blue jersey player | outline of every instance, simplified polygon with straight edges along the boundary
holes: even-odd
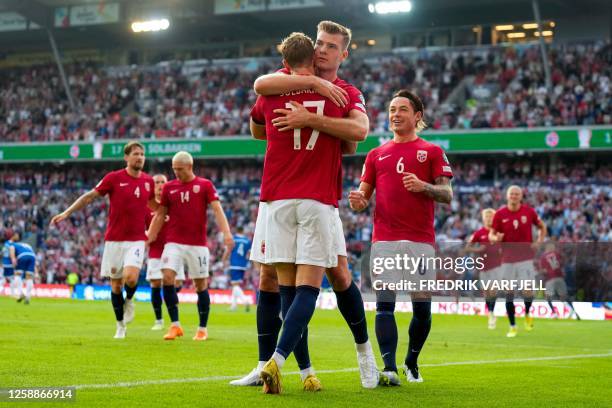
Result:
[[[250,299],[246,297],[241,287],[244,280],[244,275],[249,263],[249,254],[252,244],[251,240],[243,234],[243,228],[238,226],[237,233],[234,237],[235,245],[230,257],[230,283],[232,287],[231,307],[230,310],[235,311],[238,303],[245,303],[247,312],[249,309]]]
[[[10,248],[14,243],[9,239],[4,243],[2,250],[2,275],[0,275],[0,290],[3,290],[7,277],[11,282],[11,294],[15,297],[14,288],[14,281],[13,277],[14,271],[13,265],[11,261],[10,254]]]
[[[35,254],[32,248],[29,244],[20,241],[20,235],[16,232],[11,238],[12,243],[9,247],[9,254],[14,270],[15,277],[13,282],[16,288],[17,301],[20,302],[25,299],[25,304],[29,304],[34,283],[34,277],[36,265],[36,259]],[[23,294],[22,279],[25,277],[26,286],[25,295]]]

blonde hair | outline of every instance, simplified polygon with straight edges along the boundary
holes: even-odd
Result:
[[[339,34],[343,36],[344,50],[347,50],[352,38],[352,31],[348,28],[342,25],[332,21],[325,20],[320,22],[317,26],[317,34],[322,31],[328,34],[334,35]]]
[[[517,185],[511,185],[507,188],[506,195],[508,195],[512,189],[518,189],[522,196],[523,195],[523,191],[521,187]]]
[[[494,214],[496,211],[492,208],[487,208],[483,210],[481,211],[483,212],[481,212],[483,216],[489,214]]]
[[[191,154],[185,151],[178,151],[173,157],[172,162],[174,162],[186,164],[193,165],[193,158]]]
[[[280,43],[279,50],[283,58],[291,68],[296,68],[312,64],[314,57],[314,45],[312,39],[303,33],[299,32],[293,32]]]

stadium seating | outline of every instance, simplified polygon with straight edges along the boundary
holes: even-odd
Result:
[[[256,99],[251,87],[256,76],[275,70],[278,65],[276,58],[262,58],[245,61],[226,60],[196,64],[192,61],[164,63],[153,66],[119,67],[106,68],[86,63],[67,65],[67,75],[79,112],[72,113],[55,65],[2,70],[0,77],[0,142],[100,140],[122,138],[147,138],[224,136],[247,134],[250,109]],[[407,86],[421,96],[426,106],[425,117],[431,129],[477,128],[504,128],[546,126],[612,124],[610,80],[612,69],[605,59],[611,45],[603,43],[556,46],[550,50],[549,57],[553,65],[551,93],[546,90],[537,46],[474,48],[463,50],[420,50],[413,53],[376,55],[364,54],[350,58],[341,70],[340,76],[360,88],[367,100],[372,131],[381,132],[387,129],[386,105],[393,91]],[[449,97],[457,87],[465,87],[464,97]]]
[[[560,241],[573,242],[589,240],[612,241],[612,214],[609,203],[612,198],[612,168],[608,165],[595,165],[568,162],[563,168],[551,172],[541,165],[535,165],[526,160],[497,159],[493,161],[456,158],[452,161],[456,176],[454,183],[455,198],[450,206],[438,205],[435,223],[438,240],[465,240],[480,224],[480,210],[486,207],[499,208],[504,202],[504,188],[513,182],[526,187],[526,201],[532,205],[547,224],[550,234]],[[55,228],[47,228],[50,217],[66,208],[77,196],[93,186],[109,169],[100,167],[92,168],[85,175],[77,165],[68,165],[57,169],[36,167],[5,169],[0,174],[0,237],[6,237],[10,230],[18,227],[36,248],[43,282],[63,282],[69,271],[76,270],[85,282],[99,282],[99,267],[103,246],[103,234],[108,209],[106,200],[99,200]],[[252,234],[256,220],[262,165],[252,161],[236,162],[231,166],[208,163],[201,174],[212,179],[221,194],[226,212],[231,226],[242,225],[247,233]],[[369,241],[372,231],[371,208],[361,214],[349,210],[345,192],[358,186],[362,159],[353,159],[346,164],[344,170],[344,199],[341,203],[340,208],[352,264],[357,264],[363,246],[362,241]],[[211,220],[209,227],[209,243],[214,259],[220,259],[222,241]],[[222,274],[223,266],[218,262],[212,265],[214,277]],[[170,167],[155,170],[171,174]]]

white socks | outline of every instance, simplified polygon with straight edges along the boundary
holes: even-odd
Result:
[[[303,370],[300,370],[300,375],[302,382],[310,375],[315,375],[315,372],[311,365],[310,367],[307,368]]]
[[[19,298],[20,297],[22,296],[22,288],[23,284],[21,276],[15,275],[13,279],[13,283],[15,291],[15,296]]]
[[[279,369],[279,370],[282,369],[286,359],[281,355],[277,352],[274,352],[273,356],[272,357],[276,362]]]
[[[364,343],[360,344],[356,344],[356,346],[357,352],[361,353],[365,353],[372,349],[370,341],[369,340]]]
[[[33,279],[26,279],[26,284],[25,295],[27,300],[30,300],[33,287],[34,287],[34,284]]]

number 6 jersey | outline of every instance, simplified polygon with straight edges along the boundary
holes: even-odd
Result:
[[[373,242],[382,241],[398,241],[405,240],[415,242],[434,244],[435,240],[434,221],[434,200],[422,192],[410,192],[403,186],[403,178],[406,173],[413,173],[422,181],[433,184],[436,178],[441,176],[452,178],[453,174],[447,158],[442,149],[434,144],[417,137],[414,141],[402,143],[390,141],[370,151],[365,160],[361,181],[371,185],[376,189],[376,206],[374,212]]]
[[[146,226],[145,218],[148,210],[147,205],[148,201],[154,199],[154,183],[152,177],[142,171],[138,178],[129,175],[126,169],[121,169],[107,174],[94,189],[102,196],[109,195],[110,206],[108,222],[105,235],[105,241],[119,242],[126,241],[143,241],[147,239],[145,234]]]
[[[355,87],[337,78],[333,83],[345,89],[349,95],[349,103],[342,109],[328,99],[310,89],[300,90],[277,96],[259,96],[251,112],[252,119],[257,123],[266,126],[267,144],[261,188],[261,201],[271,201],[287,199],[312,199],[328,205],[337,206],[339,178],[341,172],[341,140],[310,128],[295,129],[281,132],[273,126],[272,120],[281,116],[273,111],[277,109],[292,109],[291,101],[298,102],[311,112],[329,117],[342,118],[347,116],[353,108],[366,113],[362,95]]]

